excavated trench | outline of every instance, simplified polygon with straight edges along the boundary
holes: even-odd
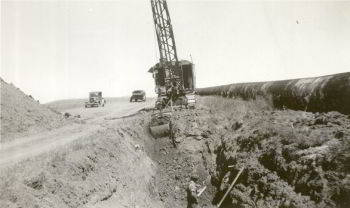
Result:
[[[348,116],[336,112],[322,113],[310,113],[302,111],[282,110],[274,110],[262,100],[250,101],[233,100],[215,97],[200,98],[200,106],[195,110],[187,110],[175,112],[173,117],[176,124],[174,129],[176,148],[174,148],[169,138],[161,138],[154,141],[153,151],[148,153],[152,159],[158,163],[158,168],[155,181],[161,201],[165,203],[165,207],[212,207],[218,203],[241,168],[245,167],[243,172],[221,207],[347,207],[350,202],[350,154],[350,120]],[[188,188],[191,180],[196,182],[198,189],[206,186],[205,192],[197,199],[199,203],[192,203]]]
[[[166,207],[214,207],[221,199],[240,169],[244,167],[243,172],[220,207],[345,207],[350,203],[350,120],[349,116],[334,112],[324,113],[311,113],[302,111],[282,110],[273,110],[264,100],[246,101],[213,97],[201,97],[195,110],[176,111],[173,116],[175,148],[173,141],[166,137],[153,139],[148,130],[150,113],[142,112],[132,117],[112,121],[105,125],[105,129],[81,141],[77,141],[64,150],[39,156],[19,164],[9,169],[0,171],[0,207],[6,207]],[[195,182],[198,190],[206,187],[195,203],[188,189],[191,181]]]

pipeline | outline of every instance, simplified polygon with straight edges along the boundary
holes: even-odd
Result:
[[[197,89],[197,94],[204,96],[207,95],[217,95],[232,98],[241,98],[245,100],[254,99],[258,97],[263,97],[272,101],[273,106],[276,108],[287,108],[295,110],[303,110],[313,112],[322,112],[337,111],[344,114],[350,114],[350,72],[342,73],[318,77],[297,79],[264,82],[244,83],[231,84]]]

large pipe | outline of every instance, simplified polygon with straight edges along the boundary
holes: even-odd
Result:
[[[274,107],[279,108],[285,107],[290,109],[299,110],[304,110],[314,112],[320,112],[337,111],[344,114],[350,114],[350,72],[342,73],[318,77],[286,80],[278,81],[247,83],[242,83],[196,89],[199,95],[219,95],[232,98],[239,97],[246,100],[261,97],[267,98],[272,100]]]

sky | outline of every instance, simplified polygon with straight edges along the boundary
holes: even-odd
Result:
[[[149,0],[91,1],[12,1],[1,1],[1,67],[0,76],[7,82],[12,83],[26,93],[43,102],[49,102],[54,100],[87,97],[89,91],[102,91],[105,97],[129,96],[134,89],[144,89],[148,96],[155,96],[152,75],[146,71],[159,60],[159,56]],[[205,87],[233,83],[277,80],[317,76],[350,71],[350,2],[325,1],[321,2],[279,1],[268,2],[264,1],[185,1],[167,0],[173,27],[179,59],[193,60],[196,69],[197,87]]]

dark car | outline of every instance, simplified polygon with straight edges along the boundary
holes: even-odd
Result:
[[[146,95],[145,91],[141,90],[136,90],[132,92],[132,96],[130,98],[130,102],[134,102],[132,101],[136,102],[140,100],[141,101],[146,101]]]

